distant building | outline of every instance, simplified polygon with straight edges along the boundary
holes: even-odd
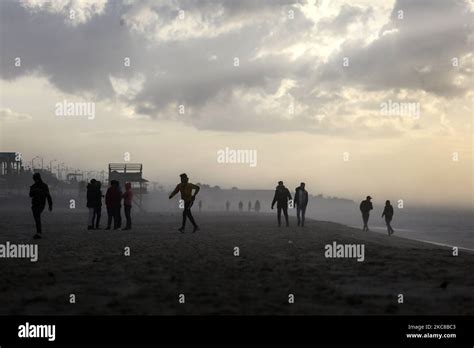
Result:
[[[21,158],[18,153],[12,152],[0,152],[0,176],[19,174],[23,169],[22,168],[22,163]]]

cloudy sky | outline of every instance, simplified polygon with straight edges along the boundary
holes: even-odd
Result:
[[[473,183],[472,141],[473,137],[473,4],[467,0],[370,1],[280,0],[197,1],[65,0],[5,0],[0,2],[0,151],[19,151],[27,161],[39,154],[48,161],[56,158],[72,167],[93,170],[106,169],[109,162],[123,162],[124,152],[130,153],[131,162],[143,162],[146,177],[167,186],[175,182],[179,173],[186,170],[194,182],[203,182],[224,187],[273,188],[280,178],[293,188],[303,179],[311,193],[359,199],[369,193],[378,201],[404,199],[406,203],[441,204],[472,207]],[[217,163],[216,152],[225,148],[257,150],[258,166]],[[95,117],[57,116],[57,103],[94,103]],[[381,111],[389,104],[394,105],[417,105],[417,112],[403,113],[393,108],[389,115]]]

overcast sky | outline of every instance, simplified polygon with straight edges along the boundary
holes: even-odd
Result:
[[[242,0],[234,1],[28,0],[16,1],[0,0],[0,98],[0,151],[21,151],[26,161],[39,154],[48,160],[59,159],[72,167],[93,170],[106,169],[109,162],[123,162],[124,152],[130,152],[131,161],[144,163],[145,177],[167,186],[178,180],[177,174],[186,171],[193,181],[226,187],[255,188],[273,188],[281,178],[293,189],[301,181],[306,181],[309,192],[358,199],[370,193],[376,201],[404,199],[407,203],[442,204],[472,207],[473,183],[472,141],[473,59],[473,5],[468,1],[445,0],[391,1],[330,1]],[[257,150],[257,166],[217,163],[216,151],[226,148]],[[56,105],[65,101],[94,103],[96,117],[56,116]],[[406,115],[382,114],[382,105],[392,103],[418,103],[419,113]]]

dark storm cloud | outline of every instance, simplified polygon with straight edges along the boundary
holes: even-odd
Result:
[[[200,8],[205,18],[207,8],[210,14],[219,9],[219,4],[224,6],[224,13],[215,20],[221,21],[245,14],[258,17],[263,9],[272,7],[274,16],[282,16],[280,7],[289,1],[263,1],[249,2],[249,7],[242,3],[209,1],[205,2],[185,1],[175,6],[165,5],[158,2],[143,2],[132,5],[122,5],[117,1],[110,2],[103,15],[92,17],[88,22],[75,26],[65,24],[65,13],[31,12],[13,1],[1,2],[2,53],[1,74],[3,79],[13,79],[26,74],[37,72],[47,77],[58,88],[69,93],[90,92],[100,97],[112,97],[114,93],[108,76],[131,78],[134,73],[142,73],[146,78],[145,89],[135,97],[139,110],[158,111],[169,103],[176,102],[198,106],[214,96],[217,92],[237,85],[264,86],[268,80],[280,76],[293,69],[284,61],[266,64],[260,60],[249,62],[272,27],[268,24],[257,28],[245,27],[237,32],[233,31],[214,37],[192,37],[188,39],[150,42],[150,37],[127,28],[122,19],[135,5],[157,13],[166,24],[176,21],[177,9],[184,8],[188,13]],[[131,57],[131,69],[123,66],[123,57]],[[307,29],[311,22],[305,21],[301,27],[294,27],[294,31]],[[18,68],[13,65],[15,57],[21,57],[22,67]],[[238,57],[241,62],[239,69],[234,69],[233,58]],[[145,108],[140,105],[146,102],[153,104]],[[208,60],[211,55],[216,55],[216,61]]]
[[[463,73],[451,67],[451,58],[465,56],[470,50],[468,39],[471,14],[463,1],[397,1],[389,22],[381,31],[380,37],[368,45],[351,37],[349,28],[352,23],[363,24],[374,16],[371,8],[343,5],[336,16],[323,19],[316,24],[305,16],[294,1],[177,1],[173,2],[145,1],[134,2],[117,0],[107,3],[103,12],[92,15],[82,22],[72,25],[66,20],[67,11],[31,10],[14,1],[0,1],[1,77],[8,80],[35,73],[48,78],[58,89],[73,94],[91,94],[94,98],[111,100],[118,98],[133,108],[136,112],[153,118],[182,119],[200,129],[267,132],[298,130],[327,132],[334,129],[330,123],[323,127],[315,126],[314,116],[348,101],[337,92],[348,86],[359,87],[369,90],[384,91],[396,88],[417,89],[441,95],[461,95],[467,87],[454,83],[455,77]],[[304,53],[293,60],[285,50],[295,44],[314,45],[314,33],[321,32],[344,40],[338,52],[331,55],[325,64],[320,57]],[[139,76],[143,81],[134,93],[117,93],[110,78],[130,83]],[[287,109],[293,99],[303,110],[288,118]],[[295,81],[282,96],[274,96],[286,80]],[[176,105],[184,104],[189,113],[184,119],[177,115]],[[342,57],[350,57],[350,67],[342,68]],[[22,58],[22,68],[14,67],[15,56]],[[123,67],[124,57],[131,57],[131,68]],[[255,112],[266,101],[268,113]],[[179,9],[185,11],[185,20],[177,19]],[[404,10],[404,20],[397,19],[398,9]],[[288,10],[294,11],[294,19],[288,19]],[[239,58],[240,66],[234,67],[234,58]]]
[[[365,46],[360,42],[348,39],[341,48],[340,52],[332,57],[330,63],[320,68],[318,77],[330,85],[337,86],[342,84],[361,85],[370,90],[402,89],[417,89],[445,96],[462,95],[470,86],[456,84],[455,79],[459,74],[466,75],[465,71],[452,67],[452,61],[454,57],[460,58],[472,52],[472,42],[470,37],[472,29],[473,15],[465,1],[423,0],[416,1],[398,0],[393,9],[389,24],[382,28],[380,38]],[[349,58],[349,67],[343,67],[343,57]]]
[[[100,97],[111,97],[114,93],[110,84],[109,75],[121,75],[126,71],[123,67],[123,57],[132,55],[142,50],[143,41],[138,37],[133,37],[127,29],[120,26],[119,21],[119,8],[111,4],[105,14],[99,17],[93,17],[86,24],[72,26],[65,23],[65,14],[61,13],[35,12],[30,12],[15,1],[1,1],[0,5],[2,57],[1,64],[1,76],[5,79],[12,79],[35,72],[45,76],[59,89],[69,93],[79,93],[86,92],[94,94]],[[15,67],[14,62],[16,57],[21,58],[21,67]],[[140,59],[139,55],[133,58]]]

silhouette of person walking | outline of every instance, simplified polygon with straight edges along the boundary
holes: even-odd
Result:
[[[199,212],[203,211],[202,210],[202,202],[200,199],[198,203]]]
[[[126,219],[126,227],[121,230],[131,230],[132,226],[131,213],[133,198],[133,192],[131,187],[131,183],[126,183],[125,186],[125,194],[124,192],[122,196],[124,203],[124,211]]]
[[[277,214],[278,226],[281,227],[281,212],[283,211],[285,218],[287,227],[289,226],[288,215],[288,200],[292,199],[291,195],[288,189],[283,185],[283,181],[279,181],[275,191],[275,194],[272,202],[271,209],[274,210],[274,204],[277,203]]]
[[[182,233],[184,233],[186,222],[186,217],[190,220],[193,225],[193,233],[199,230],[199,228],[194,219],[191,212],[191,208],[194,202],[195,198],[199,191],[200,187],[189,182],[188,175],[184,173],[180,175],[181,183],[178,184],[174,190],[169,196],[169,200],[173,197],[179,192],[181,193],[181,199],[185,202],[182,218],[182,226],[178,230]],[[194,194],[191,193],[195,190]]]
[[[255,210],[258,214],[260,210],[260,204],[259,200],[256,200],[254,207]]]
[[[239,201],[238,206],[239,212],[242,212],[243,210],[243,202],[241,201]]]
[[[250,212],[252,208],[251,203],[251,201],[249,201],[248,204],[248,212]]]
[[[35,222],[36,228],[36,234],[32,237],[35,239],[40,239],[42,235],[41,215],[45,207],[47,200],[49,208],[49,211],[52,211],[52,206],[53,204],[48,185],[42,181],[42,179],[39,173],[34,173],[33,178],[34,184],[30,186],[29,196],[31,199],[32,207],[32,211]]]
[[[391,236],[394,232],[393,228],[391,226],[391,221],[393,217],[394,213],[394,209],[389,200],[386,201],[386,202],[382,216],[383,219],[385,217],[386,226],[387,226],[388,235]]]
[[[363,200],[360,204],[360,212],[361,210],[364,225],[363,227],[363,231],[369,231],[368,224],[368,222],[370,214],[370,210],[374,209],[371,201],[372,197],[368,196],[367,195],[366,200]]]
[[[230,202],[228,201],[226,201],[226,211],[229,212],[230,204]]]
[[[299,187],[298,186],[295,190],[294,202],[296,207],[297,213],[297,225],[303,227],[305,222],[305,213],[308,202],[308,193],[305,189],[305,183],[302,182]],[[300,213],[301,215],[301,221],[300,218]]]
[[[119,190],[119,182],[113,179],[110,183],[110,186],[107,190],[105,197],[108,219],[107,230],[111,230],[112,219],[114,223],[114,231],[120,227],[119,223],[120,207],[121,197],[121,193]]]

